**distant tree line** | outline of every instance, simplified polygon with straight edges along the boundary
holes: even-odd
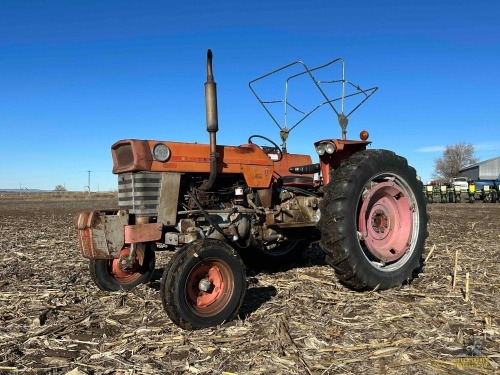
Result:
[[[446,146],[442,157],[436,158],[434,161],[435,165],[432,177],[436,180],[447,180],[458,175],[460,170],[461,170],[468,166],[477,164],[479,160],[476,156],[474,146],[470,143],[461,142],[461,143]]]

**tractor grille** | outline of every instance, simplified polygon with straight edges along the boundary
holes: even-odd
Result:
[[[158,204],[161,181],[162,176],[161,173],[143,172],[139,172],[137,173],[126,173],[118,175],[118,201],[120,209],[127,209],[129,213],[141,216],[157,216],[158,212]]]

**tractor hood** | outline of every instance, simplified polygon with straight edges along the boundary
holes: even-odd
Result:
[[[113,174],[119,174],[129,172],[147,171],[155,172],[204,173],[210,173],[210,145],[206,144],[145,140],[128,139],[116,142],[111,148],[113,161]],[[254,144],[246,144],[241,146],[231,146],[217,145],[216,150],[218,155],[217,166],[217,173],[243,173],[247,184],[252,187],[269,187],[274,170],[273,163],[261,148]]]

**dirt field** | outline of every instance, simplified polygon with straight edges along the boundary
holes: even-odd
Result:
[[[97,289],[90,279],[86,260],[81,257],[77,248],[73,219],[75,212],[87,208],[110,208],[116,206],[114,199],[56,199],[0,196],[0,373],[79,374],[427,374],[485,374],[500,373],[500,204],[429,204],[430,225],[425,257],[433,249],[419,277],[412,284],[388,291],[359,293],[343,287],[337,280],[332,269],[325,265],[321,251],[314,246],[306,253],[303,261],[294,267],[270,273],[248,270],[249,289],[239,319],[217,328],[192,332],[182,331],[169,321],[161,306],[159,291],[159,280],[170,253],[157,253],[157,269],[152,282],[127,293],[105,293]],[[456,288],[452,286],[456,250],[458,254]],[[469,277],[469,294],[465,291],[467,273]]]

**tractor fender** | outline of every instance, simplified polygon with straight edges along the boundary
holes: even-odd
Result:
[[[366,148],[371,142],[367,141],[332,139],[330,140],[325,140],[319,141],[314,144],[316,149],[321,143],[332,143],[334,146],[334,152],[331,154],[325,152],[320,158],[321,175],[323,176],[323,184],[326,185],[331,181],[331,171],[338,168],[343,160],[347,159],[355,153],[366,149]]]

